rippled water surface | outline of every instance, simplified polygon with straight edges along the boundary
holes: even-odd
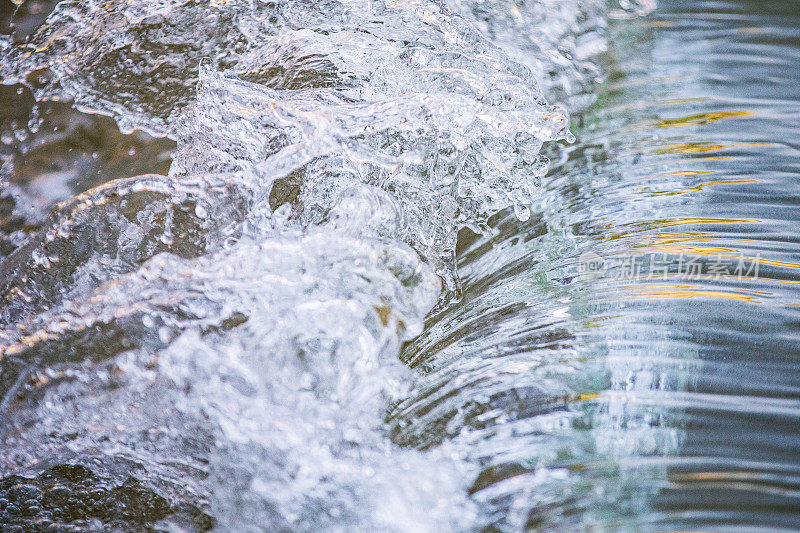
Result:
[[[793,530],[800,528],[800,208],[800,7],[794,2],[719,1],[601,2],[411,1],[61,2],[27,1],[12,19],[5,15],[0,50],[3,194],[0,203],[0,342],[0,524],[31,530],[188,530],[574,531]]]
[[[800,12],[792,2],[662,2],[651,18],[618,25],[606,60],[611,79],[600,88],[597,103],[582,116],[577,139],[543,183],[545,193],[524,224],[507,215],[496,218],[497,236],[466,245],[459,256],[466,291],[463,302],[429,319],[427,331],[403,352],[403,360],[427,373],[419,392],[393,411],[395,441],[427,447],[446,439],[458,442],[483,469],[473,489],[475,498],[496,510],[495,520],[512,528],[555,529],[716,530],[800,527],[799,456],[798,292],[800,256],[798,120],[800,116]]]

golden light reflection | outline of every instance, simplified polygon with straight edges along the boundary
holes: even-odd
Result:
[[[702,183],[692,187],[670,191],[650,191],[650,194],[654,196],[670,196],[702,191],[704,188],[717,185],[734,184],[738,184],[761,183],[763,180],[751,179],[749,180],[726,180],[714,181]],[[679,173],[675,173],[675,175],[688,175],[690,174]],[[682,171],[687,173],[692,171]]]
[[[726,274],[706,274],[702,273],[693,274],[693,279],[728,280],[734,282],[740,282],[753,279],[752,280],[760,282],[765,282],[785,284],[800,284],[799,280],[787,280],[764,277],[752,278],[745,276]],[[687,279],[687,274],[667,272],[669,273],[643,274],[636,278],[637,281],[661,281],[674,279],[683,280]],[[741,289],[749,293],[767,296],[772,296],[774,293],[749,289]],[[648,287],[653,287],[653,285],[648,285]]]
[[[584,327],[589,328],[599,328],[604,326],[603,322],[610,320],[621,318],[624,316],[622,315],[611,315],[607,316],[600,316],[593,319],[589,320],[584,323]]]
[[[688,217],[684,218],[669,218],[635,222],[624,224],[617,226],[611,223],[601,226],[603,229],[612,230],[619,227],[633,226],[637,227],[637,229],[610,234],[605,240],[610,241],[631,237],[645,231],[649,231],[664,228],[684,225],[697,224],[738,224],[759,223],[763,222],[756,219],[737,219],[703,218]],[[686,236],[708,234],[712,233],[685,233]],[[682,235],[676,233],[673,235]]]
[[[702,125],[728,118],[753,117],[756,114],[752,111],[723,111],[721,112],[713,112],[694,114],[683,117],[671,119],[663,119],[657,122],[656,126],[660,128],[673,127],[677,127],[693,125]]]
[[[696,472],[676,473],[671,475],[670,478],[675,481],[685,481],[700,480],[704,481],[719,480],[725,480],[738,479],[740,480],[753,479],[758,477],[758,473],[745,471],[731,472]]]
[[[702,141],[700,142],[674,143],[667,144],[662,147],[656,149],[655,153],[663,155],[668,154],[685,154],[702,153],[722,150],[730,148],[743,147],[754,147],[771,146],[775,143],[765,142],[757,142],[753,143],[743,142],[738,142],[726,144],[713,144],[709,142]]]
[[[599,399],[601,394],[597,393],[582,393],[584,394],[579,394],[577,398],[577,401],[582,401]]]
[[[637,222],[632,225],[647,227],[649,229],[653,229],[670,227],[693,224],[738,224],[761,223],[761,220],[753,219],[721,218],[687,217],[682,218],[668,218]]]
[[[735,257],[740,258],[740,252],[737,248],[706,246],[690,246],[664,245],[654,246],[649,250],[658,253],[667,253],[679,255],[682,254],[687,254],[705,257],[732,257],[728,254],[736,254]]]
[[[800,264],[783,261],[772,260],[761,257],[744,256],[738,249],[734,248],[694,246],[688,246],[662,245],[652,244],[651,251],[657,253],[688,254],[707,257],[722,257],[740,260],[753,263],[757,263],[780,267],[800,269]]]
[[[682,171],[676,171],[668,173],[665,175],[676,176],[687,176],[696,175],[711,174],[716,171],[700,171],[684,170]]]
[[[633,296],[636,299],[655,299],[660,298],[679,299],[702,298],[714,298],[743,301],[756,303],[760,301],[756,296],[724,291],[687,288],[677,285],[673,286],[667,285],[660,286],[654,285],[646,285],[644,286],[631,286],[632,288],[643,289],[641,293]]]
[[[717,235],[707,232],[665,232],[656,236],[652,242],[652,246],[661,246],[671,244],[686,242],[706,242],[723,240],[724,241],[749,242],[756,242],[756,239],[740,238],[734,238],[722,235]],[[709,237],[705,236],[713,235]]]
[[[654,102],[646,101],[640,101],[630,101],[620,105],[609,106],[604,109],[604,113],[615,113],[621,111],[641,110],[651,108]],[[660,105],[681,105],[683,104],[707,101],[712,99],[705,97],[695,97],[697,98],[672,99],[655,102]],[[625,131],[636,131],[642,129],[641,125],[630,128],[626,128]]]
[[[707,97],[695,97],[693,98],[687,98],[666,100],[662,102],[668,105],[679,105],[687,103],[707,101],[711,99]]]
[[[762,221],[757,219],[715,218],[687,217],[686,218],[664,219],[653,221],[664,227],[675,226],[689,224],[730,224],[753,223],[761,223]]]
[[[630,285],[629,287],[637,289],[672,289],[689,290],[691,291],[698,290],[696,286],[683,284],[648,284],[644,285]],[[738,288],[737,290],[745,293],[760,296],[773,296],[773,293],[766,291],[762,291],[751,289]],[[732,278],[734,276],[726,276]]]

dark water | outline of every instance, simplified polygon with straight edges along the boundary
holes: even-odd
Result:
[[[595,87],[596,103],[572,118],[576,144],[546,147],[554,164],[530,218],[522,223],[509,209],[491,219],[495,235],[490,240],[462,230],[457,251],[464,299],[429,316],[423,334],[405,346],[400,359],[414,370],[413,391],[391,406],[382,426],[397,447],[387,452],[367,436],[345,439],[357,467],[378,468],[377,499],[389,501],[387,483],[408,497],[431,464],[397,451],[455,457],[468,467],[455,476],[477,511],[462,512],[457,499],[448,513],[467,516],[468,529],[492,531],[800,530],[800,163],[800,4],[796,2],[662,1],[651,16],[611,22],[610,48],[600,58],[607,79]],[[112,317],[123,325],[52,343],[75,359],[71,368],[45,343],[39,357],[58,372],[38,374],[19,400],[4,398],[1,406],[4,451],[0,489],[0,518],[44,531],[46,520],[78,529],[212,528],[216,519],[261,530],[274,509],[240,504],[263,515],[239,513],[239,492],[253,489],[236,477],[276,460],[262,449],[231,448],[242,469],[207,473],[213,442],[183,409],[164,433],[150,432],[149,419],[170,419],[176,396],[159,396],[164,375],[136,374],[140,360],[98,370],[77,356],[95,360],[99,350],[123,352],[115,343],[158,345],[137,324],[136,309]],[[0,203],[0,255],[8,255],[40,228],[51,205],[108,180],[150,172],[166,173],[174,142],[140,133],[122,134],[110,118],[76,112],[66,102],[48,101],[35,107],[44,120],[29,139],[8,140],[0,149],[15,167]],[[275,429],[257,417],[284,404],[250,391],[241,406],[231,390],[249,390],[250,382],[236,374],[220,393],[202,381],[206,368],[198,363],[196,380],[185,378],[189,404],[209,396],[264,431]],[[3,131],[18,130],[35,106],[29,88],[1,85]],[[18,39],[39,25],[54,2],[24,2]],[[341,475],[350,462],[304,458],[323,478]],[[347,482],[344,491],[363,511],[372,485]],[[203,336],[234,329],[249,317],[234,315],[203,331]],[[254,315],[238,342],[247,347],[250,333],[275,326]],[[277,466],[285,505],[293,513],[291,485]],[[408,504],[425,515],[433,487]],[[15,368],[31,362],[2,358],[4,373],[18,379]],[[284,429],[276,438],[314,439],[320,428],[307,434]],[[414,530],[415,523],[391,516],[398,530]],[[321,481],[321,498],[343,499]],[[294,529],[310,529],[323,522],[304,519]],[[155,299],[169,319],[171,302]],[[306,412],[285,409],[291,422]],[[210,370],[227,369],[212,359]]]
[[[497,526],[546,530],[720,530],[795,529],[800,527],[800,90],[800,5],[795,2],[662,2],[651,18],[617,24],[605,62],[611,73],[594,106],[580,117],[576,144],[568,148],[545,184],[545,193],[529,221],[521,224],[511,213],[496,219],[497,237],[466,243],[459,256],[466,294],[462,303],[430,318],[426,332],[406,349],[402,359],[428,373],[424,388],[394,411],[395,441],[422,447],[452,438],[485,468],[473,488],[477,499],[496,509]]]

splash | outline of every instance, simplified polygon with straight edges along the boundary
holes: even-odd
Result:
[[[2,374],[0,378],[4,472],[34,472],[41,459],[71,453],[128,458],[146,466],[142,478],[157,488],[185,484],[211,502],[211,513],[223,530],[359,528],[406,531],[468,528],[482,519],[466,491],[477,468],[443,445],[427,452],[399,448],[391,443],[383,420],[388,406],[407,396],[417,376],[397,359],[400,346],[422,332],[424,318],[444,292],[457,297],[459,288],[453,257],[458,230],[487,231],[487,217],[511,205],[524,220],[548,166],[540,151],[545,141],[572,141],[566,110],[548,104],[533,79],[555,68],[547,89],[573,95],[593,77],[590,57],[602,49],[576,21],[593,17],[589,27],[597,29],[600,6],[586,2],[561,11],[549,3],[517,13],[523,20],[548,26],[528,33],[524,46],[513,53],[486,40],[487,32],[502,45],[506,38],[464,15],[479,13],[465,2],[289,1],[62,1],[37,31],[20,43],[3,42],[0,72],[5,83],[27,84],[38,100],[69,99],[81,110],[111,115],[125,132],[136,128],[178,141],[169,176],[149,175],[113,180],[57,205],[43,226],[2,263]],[[568,62],[570,52],[541,54],[566,35],[583,62]]]

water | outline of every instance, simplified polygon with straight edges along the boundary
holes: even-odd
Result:
[[[441,3],[307,2],[63,2],[36,33],[37,5],[3,47],[3,94],[16,104],[4,115],[6,199],[2,277],[1,519],[10,524],[70,524],[78,529],[263,530],[714,530],[798,528],[798,382],[793,364],[797,333],[797,141],[800,16],[790,2],[661,2],[651,15],[649,4],[459,2]],[[168,178],[162,165],[177,142]]]
[[[798,11],[791,3],[662,2],[651,18],[618,25],[605,61],[610,80],[600,88],[598,102],[582,116],[577,140],[543,182],[544,193],[525,224],[507,212],[493,221],[498,235],[465,244],[459,256],[465,296],[461,303],[429,318],[425,333],[404,350],[402,359],[427,374],[415,393],[391,413],[396,443],[427,447],[445,440],[455,442],[483,467],[472,497],[490,507],[500,529],[576,530],[594,527],[604,530],[718,530],[795,529],[800,526],[798,511],[798,309],[798,146],[797,142],[799,50]]]

